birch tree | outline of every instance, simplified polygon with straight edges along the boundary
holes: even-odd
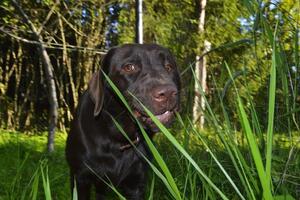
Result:
[[[136,0],[136,43],[142,44],[143,42],[143,21],[142,2],[144,1],[140,0]]]
[[[49,123],[48,142],[47,147],[48,152],[52,152],[54,149],[54,139],[56,126],[58,115],[58,103],[55,84],[53,71],[53,67],[51,63],[50,58],[44,45],[42,36],[40,35],[40,31],[38,30],[18,3],[14,0],[12,0],[12,2],[16,9],[18,11],[25,22],[29,27],[33,34],[35,39],[38,43],[39,50],[40,54],[43,64],[49,91],[49,100],[50,104]]]
[[[206,56],[202,56],[198,55],[196,56],[195,73],[195,86],[194,91],[195,93],[193,109],[193,119],[194,123],[199,123],[200,128],[203,128],[205,119],[204,115],[205,107],[205,92],[207,88],[206,79],[207,75],[206,64]],[[205,27],[204,28],[205,20],[205,9],[207,1],[205,0],[199,0],[199,3],[197,4],[199,12],[198,33],[200,35],[204,33]],[[204,43],[204,49],[203,54],[205,54],[210,48],[210,44],[209,42],[205,40]],[[201,52],[201,50],[198,51]]]

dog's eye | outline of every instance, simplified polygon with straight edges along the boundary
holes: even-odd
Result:
[[[172,71],[173,67],[171,64],[165,64],[165,67],[168,72]]]
[[[129,73],[133,72],[137,70],[136,66],[132,64],[127,64],[122,67],[122,68],[125,72]]]

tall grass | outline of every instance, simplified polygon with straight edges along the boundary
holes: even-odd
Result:
[[[44,152],[47,143],[45,135],[27,135],[23,133],[6,131],[1,130],[0,133],[0,183],[0,200],[20,200],[57,199],[66,199],[70,196],[68,172],[65,161],[63,147],[65,143],[66,134],[60,133],[57,134],[57,151],[50,155]]]
[[[279,199],[283,198],[290,199],[294,199],[288,191],[281,194],[274,190],[273,171],[272,163],[273,159],[274,133],[274,124],[277,82],[281,80],[283,92],[288,95],[289,88],[286,74],[288,63],[285,63],[286,59],[277,37],[278,21],[273,30],[269,24],[257,3],[246,4],[246,8],[256,16],[256,24],[260,24],[263,32],[262,35],[268,42],[272,51],[271,65],[269,67],[269,79],[268,110],[266,140],[264,139],[260,124],[254,107],[254,103],[249,97],[250,111],[250,117],[244,102],[240,96],[238,88],[235,84],[235,80],[229,66],[225,63],[229,77],[233,83],[236,95],[236,111],[239,117],[239,123],[242,127],[241,134],[246,136],[248,142],[242,147],[249,150],[251,157],[245,159],[245,154],[238,142],[232,133],[237,132],[232,127],[230,122],[229,115],[226,110],[221,97],[220,104],[222,108],[225,121],[225,125],[218,118],[206,99],[206,119],[210,126],[221,142],[221,145],[225,147],[225,153],[228,154],[233,168],[229,170],[215,152],[208,144],[208,141],[202,136],[203,132],[195,127],[189,118],[185,124],[179,115],[178,120],[181,124],[185,132],[195,136],[199,139],[206,150],[211,157],[211,161],[223,176],[224,179],[232,189],[229,189],[230,193],[223,191],[219,184],[215,183],[210,170],[205,171],[189,153],[182,144],[173,136],[169,130],[165,128],[157,118],[140,102],[144,110],[157,126],[168,141],[177,151],[180,156],[180,159],[184,159],[187,166],[187,170],[186,181],[184,187],[181,191],[169,169],[159,152],[148,137],[140,124],[140,128],[159,168],[152,167],[156,175],[161,179],[173,198],[178,199],[230,199],[234,198],[243,199]],[[108,82],[119,97],[130,111],[130,108],[122,94],[110,79],[105,75]],[[199,196],[196,191],[201,191],[197,186],[195,179],[199,179],[203,186],[204,190],[202,190],[204,194]],[[287,112],[293,112],[289,104],[290,100],[286,94],[287,99],[285,99]],[[238,179],[232,175],[232,171],[235,170],[234,174],[238,174]],[[204,91],[201,89],[199,93],[205,97]],[[290,122],[287,131],[291,132]],[[194,76],[195,82],[200,81]],[[298,53],[298,48],[294,50]],[[249,119],[253,119],[252,124]],[[255,134],[259,132],[259,137]],[[190,182],[190,188],[187,187]],[[280,76],[276,75],[280,72]],[[123,131],[123,135],[127,134]],[[158,170],[162,171],[159,174]],[[189,194],[186,193],[189,189]]]
[[[265,157],[266,159],[266,165],[264,162],[261,151],[257,142],[257,137],[253,132],[245,109],[237,88],[234,83],[237,97],[237,109],[240,119],[240,123],[247,138],[248,143],[248,147],[251,153],[253,159],[250,163],[245,160],[237,144],[233,142],[231,135],[228,135],[233,131],[228,129],[230,126],[229,120],[227,120],[227,126],[222,126],[210,107],[207,101],[208,113],[206,117],[211,121],[215,130],[229,154],[234,167],[238,174],[242,182],[242,189],[237,186],[239,182],[235,183],[225,168],[206,142],[201,135],[201,131],[197,130],[190,120],[190,127],[192,127],[192,131],[202,142],[204,146],[211,156],[212,159],[221,171],[240,199],[256,199],[262,196],[265,199],[272,199],[281,197],[275,194],[274,195],[271,176],[271,169],[273,138],[273,129],[274,119],[275,99],[276,77],[276,68],[277,64],[276,59],[276,50],[274,49],[272,60],[272,65],[270,71],[270,77],[269,106],[268,111],[269,115],[268,120],[268,126],[266,147],[267,149]],[[233,195],[222,192],[220,188],[211,180],[210,176],[206,174],[192,157],[175,138],[152,113],[140,102],[145,111],[157,126],[158,126],[162,133],[186,160],[189,166],[194,168],[195,172],[201,177],[201,181],[205,188],[211,188],[223,199],[231,199]],[[158,164],[162,173],[159,173],[157,168],[150,166],[163,182],[170,192],[173,198],[178,199],[182,199],[174,179],[162,158],[145,132],[142,126],[138,122],[142,133],[154,156],[155,160]],[[104,75],[110,85],[131,113],[130,107],[121,93],[105,73]],[[122,133],[126,136],[126,134],[119,124],[115,120],[115,122]],[[184,199],[195,199],[194,193],[192,191],[192,196],[186,197],[185,195]],[[228,66],[226,64],[230,78],[234,81]],[[253,168],[257,173],[259,177],[253,176]],[[219,198],[211,194],[205,197]],[[192,190],[197,190],[194,184],[192,184]],[[246,192],[247,198],[243,196],[242,192]],[[224,111],[225,119],[228,116],[225,110]],[[178,115],[179,121],[182,122],[181,117]],[[186,126],[182,123],[186,131],[187,130]],[[187,177],[192,176],[189,173]],[[204,91],[200,91],[203,95]],[[293,199],[290,195],[289,199]],[[210,194],[213,191],[209,190]],[[184,191],[187,190],[185,186]]]

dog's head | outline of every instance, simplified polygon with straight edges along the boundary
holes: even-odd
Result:
[[[158,45],[152,44],[129,44],[118,47],[112,48],[105,57],[102,63],[102,69],[119,89],[125,97],[132,109],[134,114],[146,128],[149,128],[153,131],[157,131],[156,126],[145,112],[138,100],[152,112],[164,125],[168,126],[171,122],[174,116],[174,112],[178,110],[179,106],[180,90],[180,79],[175,60],[169,50]],[[97,116],[100,112],[102,108],[104,96],[103,95],[103,87],[110,87],[106,84],[103,85],[101,78],[100,79],[101,73],[100,71],[94,74],[89,84],[89,92],[91,97],[95,104],[94,115]]]

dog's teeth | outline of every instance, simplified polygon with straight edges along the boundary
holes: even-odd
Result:
[[[159,119],[158,120],[162,122],[168,120],[168,119],[170,116],[171,112],[169,111],[164,112],[163,114],[155,116]]]

